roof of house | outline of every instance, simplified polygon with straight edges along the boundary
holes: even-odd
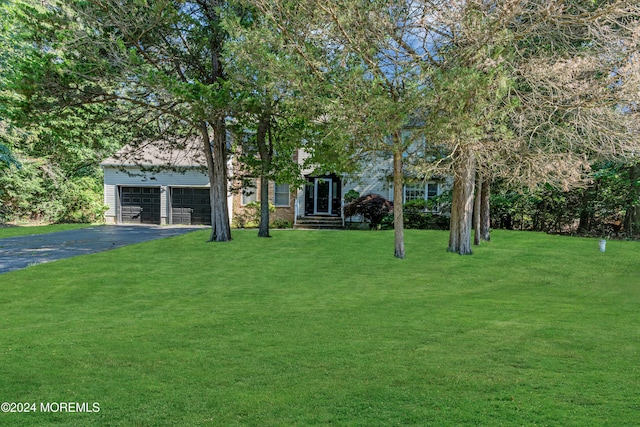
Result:
[[[117,152],[112,156],[102,161],[100,166],[111,166],[115,167],[134,166],[159,167],[206,167],[207,163],[203,151],[201,138],[192,138],[188,140],[183,139],[173,140],[151,140],[138,143],[128,144]]]

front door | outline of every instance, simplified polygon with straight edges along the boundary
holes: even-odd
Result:
[[[330,215],[332,212],[331,206],[332,204],[332,178],[315,178],[315,193],[314,214],[325,214]]]

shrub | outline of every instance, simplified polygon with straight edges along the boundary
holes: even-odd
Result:
[[[350,203],[357,199],[359,196],[360,198],[360,193],[352,189],[345,193],[344,198],[345,203],[349,204]]]
[[[103,201],[103,189],[101,175],[97,173],[85,176],[67,176],[60,167],[42,160],[33,160],[23,159],[19,168],[14,166],[0,174],[0,221],[15,221],[34,220],[46,222],[68,222],[85,223],[101,221],[107,208]]]
[[[394,228],[394,214],[392,213],[387,213],[383,218],[381,222],[380,229],[385,230],[390,230]]]
[[[259,226],[260,222],[260,204],[259,200],[248,204],[241,209],[238,213],[234,214],[233,221],[233,225],[237,228],[255,228]],[[275,212],[275,206],[269,203],[269,212],[271,213]]]
[[[381,225],[383,218],[393,210],[393,203],[378,194],[370,194],[359,197],[344,207],[345,217],[351,217],[359,215],[367,222],[368,222],[371,229],[377,229]]]
[[[432,212],[432,210],[440,206],[436,204],[438,200],[442,199],[433,197],[435,198],[427,200],[422,199],[418,199],[407,202],[403,207],[404,219],[404,227],[408,229],[448,229],[449,225],[449,218],[440,212]]]
[[[292,228],[293,226],[292,222],[284,219],[278,218],[273,221],[270,226],[273,228],[278,229],[285,229]]]
[[[243,209],[233,213],[232,224],[234,228],[248,228],[248,223],[249,225],[251,215],[249,213],[247,209]]]
[[[104,214],[108,208],[103,202],[102,191],[102,186],[95,182],[95,180],[89,177],[84,177],[67,181],[66,185],[61,186],[61,196],[64,200],[64,206],[58,217],[58,222],[69,223],[86,223],[99,222],[104,219]]]
[[[415,199],[417,200],[412,200],[404,204],[403,208],[404,218],[404,227],[408,229],[430,229],[429,224],[433,217],[432,213],[428,211],[428,204],[427,200],[421,199]]]

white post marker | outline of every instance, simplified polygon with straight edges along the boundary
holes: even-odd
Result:
[[[605,252],[606,248],[606,241],[605,239],[601,239],[600,241],[599,239],[599,248],[600,252]]]

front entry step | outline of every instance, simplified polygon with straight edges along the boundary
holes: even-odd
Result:
[[[305,216],[297,219],[297,221],[294,227],[296,229],[343,229],[343,223],[341,217],[321,216],[317,216]]]

